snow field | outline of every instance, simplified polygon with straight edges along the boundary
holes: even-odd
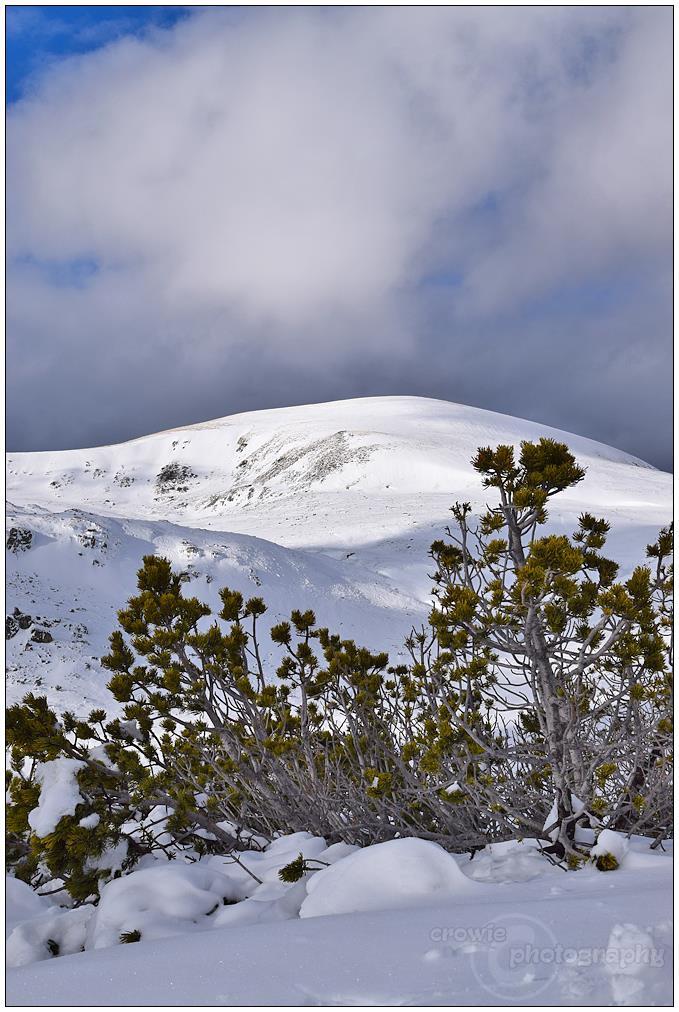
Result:
[[[212,857],[193,864],[154,860],[104,887],[99,906],[64,910],[11,879],[8,894],[10,922],[15,925],[8,942],[8,999],[10,1005],[51,1004],[57,994],[61,1004],[214,1004],[341,1005],[668,1004],[671,999],[671,856],[648,848],[649,841],[633,837],[618,872],[600,873],[591,867],[566,874],[539,856],[532,841],[497,843],[474,856],[448,854],[432,842],[405,838],[359,850],[298,833],[243,854],[243,862],[263,880],[260,885],[227,858]],[[291,885],[279,881],[278,870],[302,852],[317,869]],[[139,943],[119,944],[124,932],[141,932]],[[58,958],[49,951],[48,938],[60,948]]]

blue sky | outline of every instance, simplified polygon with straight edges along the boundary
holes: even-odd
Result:
[[[592,436],[669,468],[671,460],[672,9],[659,7],[448,8],[40,7],[7,7],[7,256],[8,444],[12,450],[94,445],[238,411],[357,396],[410,393],[472,404]]]
[[[191,14],[186,7],[114,5],[90,6],[59,5],[49,6],[19,6],[7,5],[6,9],[6,78],[7,100],[10,104],[22,96],[30,86],[33,77],[69,55],[89,52],[124,36],[134,35],[142,37],[153,29],[170,27]]]

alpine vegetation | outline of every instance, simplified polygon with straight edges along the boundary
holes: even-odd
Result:
[[[666,527],[628,578],[618,579],[618,565],[604,554],[608,522],[584,512],[571,534],[546,528],[551,500],[586,478],[567,445],[545,437],[536,442],[481,448],[472,461],[491,502],[477,518],[467,502],[454,505],[452,524],[430,550],[435,569],[429,623],[406,637],[410,662],[391,665],[388,657],[318,626],[313,610],[296,611],[270,629],[279,664],[270,669],[260,633],[265,601],[223,588],[219,613],[186,592],[187,577],[160,556],[145,556],[136,593],[121,612],[103,664],[111,673],[108,687],[123,714],[111,720],[102,707],[83,719],[67,712],[59,718],[43,697],[30,693],[6,715],[11,758],[8,821],[10,870],[42,893],[68,893],[75,905],[96,904],[102,889],[154,855],[191,862],[226,853],[258,885],[257,867],[239,856],[288,834],[311,832],[331,845],[372,845],[415,836],[461,854],[497,841],[532,837],[550,860],[570,869],[591,861],[602,871],[615,869],[620,861],[607,841],[640,833],[660,843],[671,832],[671,715],[672,531]],[[291,882],[329,862],[299,852],[281,870],[281,881]],[[137,942],[139,933],[133,924],[120,941]]]

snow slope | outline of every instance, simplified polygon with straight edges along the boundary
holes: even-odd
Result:
[[[479,509],[487,499],[470,461],[479,446],[550,436],[566,441],[588,472],[585,481],[556,500],[551,525],[569,530],[582,509],[605,515],[613,523],[610,552],[629,568],[671,515],[671,477],[616,449],[538,424],[448,402],[410,397],[381,397],[246,413],[144,437],[122,444],[82,450],[11,454],[7,462],[8,533],[9,543],[7,578],[9,700],[37,685],[58,708],[88,709],[106,701],[105,677],[97,663],[115,623],[115,614],[135,588],[135,574],[143,554],[158,551],[193,574],[193,592],[212,601],[223,584],[266,598],[272,623],[296,607],[314,607],[320,621],[375,648],[388,648],[395,657],[411,625],[426,620],[430,584],[428,546],[449,520],[449,509],[454,500],[468,500]]]

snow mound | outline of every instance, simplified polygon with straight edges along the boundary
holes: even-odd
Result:
[[[300,917],[304,918],[425,905],[468,895],[483,888],[469,879],[463,872],[453,857],[435,843],[414,838],[406,838],[378,844],[351,854],[330,867],[313,875],[307,883],[307,896],[300,909]]]
[[[610,855],[616,859],[619,865],[621,865],[629,850],[629,841],[621,834],[608,829],[603,829],[599,834],[596,844],[591,851],[591,856],[595,858]]]
[[[246,850],[235,856],[213,856],[194,864],[160,863],[138,868],[104,886],[88,937],[87,948],[104,948],[119,944],[123,935],[139,932],[143,942],[200,930],[286,920],[297,917],[306,895],[305,880],[291,885],[280,880],[279,871],[301,854],[312,863],[308,875],[313,875],[320,859],[324,865],[340,860],[356,849],[344,844],[328,847],[324,839],[307,832],[300,832],[279,837],[262,850]]]
[[[18,924],[43,914],[48,910],[50,905],[49,901],[41,897],[26,883],[9,875],[6,875],[5,898],[6,922],[6,936],[8,937]]]
[[[86,948],[87,931],[94,909],[91,905],[86,905],[69,910],[57,909],[40,916],[32,917],[16,926],[9,936],[6,947],[6,962],[8,967],[18,967],[64,955],[71,955],[82,951]]]
[[[140,869],[109,883],[103,888],[94,919],[88,948],[103,948],[119,943],[123,934],[138,931],[144,940],[169,937],[200,928],[210,928],[214,926],[210,917],[225,903],[236,902],[243,897],[242,889],[233,879],[211,867],[201,864],[183,865],[173,862],[162,866]]]
[[[298,917],[301,906],[307,895],[307,882],[320,873],[318,869],[341,861],[359,849],[355,846],[341,842],[328,847],[324,839],[304,831],[280,837],[272,842],[263,853],[245,852],[239,858],[241,864],[262,879],[261,885],[257,886],[243,902],[223,908],[215,916],[215,927],[222,927],[285,920]],[[282,868],[297,858],[301,854],[309,864],[309,870],[301,880],[291,885],[280,881],[279,873]],[[254,882],[243,877],[242,885],[245,890]],[[243,868],[236,867],[233,871],[245,875]],[[214,858],[212,861],[231,860]]]

